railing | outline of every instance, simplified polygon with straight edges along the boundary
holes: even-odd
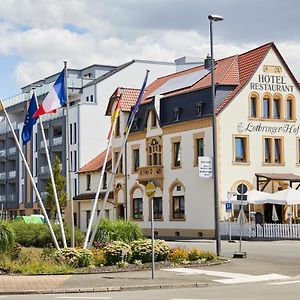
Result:
[[[6,178],[6,174],[7,173],[3,172],[1,173],[0,174],[0,180],[5,180]]]
[[[13,194],[9,194],[8,196],[7,194],[7,202],[15,202],[16,198],[17,197]]]
[[[65,109],[57,109],[56,113],[46,114],[42,116],[42,120],[43,122],[56,119],[61,117],[64,116],[65,116]]]
[[[16,147],[11,147],[13,148],[9,148],[7,151],[7,154],[8,156],[13,155],[17,154],[16,153]]]
[[[57,138],[53,138],[52,143],[53,146],[60,145],[62,144],[62,137],[55,137]]]
[[[253,238],[279,239],[300,239],[300,224],[280,224],[272,223],[270,224],[266,223],[261,225],[253,223],[242,224],[242,234],[244,237]],[[227,222],[220,222],[220,231],[221,235],[225,236],[229,236],[229,231],[231,231],[231,236],[238,237],[240,234],[240,224],[237,222],[230,222],[230,224]]]
[[[50,173],[49,168],[49,166],[41,166],[40,170],[41,174],[49,174]]]
[[[1,125],[0,128],[0,134],[2,134],[6,133],[11,132],[11,130],[8,124],[5,123]],[[13,121],[12,126],[14,130],[17,129],[17,124],[18,123],[14,122]]]
[[[4,149],[2,150],[0,150],[0,157],[2,157],[2,158],[6,156],[6,150]]]
[[[40,192],[40,197],[41,195],[42,200],[46,200],[48,193],[46,192]]]
[[[9,171],[8,174],[8,178],[11,179],[16,178],[16,171]]]
[[[6,196],[4,195],[0,195],[0,203],[4,203],[6,199]]]
[[[43,140],[40,142],[40,149],[44,149],[45,148],[45,144]],[[47,146],[49,146],[49,140],[46,140]]]

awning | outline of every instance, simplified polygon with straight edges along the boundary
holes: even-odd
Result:
[[[291,188],[293,183],[298,183],[298,185],[296,188],[297,190],[300,186],[300,176],[295,174],[289,173],[255,173],[255,175],[257,179],[257,190],[263,191],[270,181],[289,181],[289,185]],[[261,183],[265,183],[264,184],[260,190],[260,185]]]

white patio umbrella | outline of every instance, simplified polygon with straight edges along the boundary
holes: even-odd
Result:
[[[244,195],[247,195],[247,200],[243,200],[243,205],[256,204],[256,201],[259,201],[264,198],[270,195],[269,193],[264,192],[253,189],[252,190],[248,190],[246,194]],[[226,202],[230,202],[235,205],[240,205],[242,201],[238,200],[236,195],[227,200],[223,200],[222,203],[225,204]]]
[[[263,204],[267,203],[285,205],[291,205],[300,204],[300,191],[291,188],[287,188],[289,189],[282,190],[266,196],[259,200],[255,201],[255,204]]]

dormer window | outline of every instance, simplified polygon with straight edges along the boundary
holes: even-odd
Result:
[[[152,111],[151,114],[151,127],[154,128],[157,126],[157,120],[155,111]]]
[[[137,118],[133,120],[132,127],[133,130],[137,130],[139,125],[139,118]]]
[[[174,121],[178,121],[180,116],[180,108],[174,108],[173,111],[173,119]]]
[[[197,103],[196,106],[196,116],[201,116],[203,114],[204,108],[204,104],[202,103]]]

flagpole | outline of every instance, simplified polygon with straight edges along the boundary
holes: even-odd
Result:
[[[93,230],[92,235],[88,244],[88,247],[91,247],[93,243],[101,218],[104,208],[108,199],[110,189],[111,189],[114,178],[122,156],[124,151],[125,145],[127,141],[134,119],[137,109],[131,117],[131,115],[129,116],[130,120],[130,122],[127,128],[124,139],[122,144],[120,153],[119,153],[115,164],[112,173],[112,175],[109,182],[107,190],[105,194],[101,208],[96,222],[96,225]],[[137,101],[137,102],[142,99],[139,98],[142,97],[142,91],[145,87],[148,76],[149,70],[147,70],[146,75],[144,82],[143,87]]]
[[[0,104],[3,109],[4,113],[9,125],[11,130],[17,146],[26,169],[30,178],[34,191],[36,195],[44,216],[47,224],[49,228],[54,244],[57,249],[60,249],[59,245],[49,219],[42,200],[40,195],[28,164],[21,147],[18,139],[16,135],[13,127],[6,110],[1,99],[0,100]]]
[[[111,145],[113,134],[117,121],[118,117],[115,117],[115,118],[111,127],[109,139],[107,145],[105,157],[101,172],[100,178],[96,194],[94,199],[93,204],[91,215],[88,227],[85,238],[83,249],[86,249],[88,244],[90,233],[92,228],[92,224],[95,216],[95,212],[97,207],[98,201],[99,196],[103,180],[105,170],[108,158],[109,150]],[[121,101],[122,93],[118,101]]]
[[[58,215],[59,223],[62,236],[62,239],[64,248],[68,247],[67,246],[66,239],[61,212],[58,198],[56,186],[53,173],[50,157],[45,134],[44,128],[42,120],[40,115],[39,120],[40,126],[45,148],[46,157],[49,169],[52,186],[54,195],[54,199],[56,208]],[[35,88],[33,88],[33,92],[35,100],[37,107],[39,106],[38,103],[35,91]]]
[[[67,181],[67,190],[68,196],[70,203],[70,212],[71,234],[71,247],[75,248],[75,238],[74,217],[74,208],[72,195],[71,184],[71,174],[72,168],[70,158],[70,131],[69,133],[70,127],[69,108],[70,108],[68,96],[67,72],[67,61],[64,61],[64,72],[65,82],[66,104],[66,139],[67,153],[66,157],[67,163],[66,173]]]

